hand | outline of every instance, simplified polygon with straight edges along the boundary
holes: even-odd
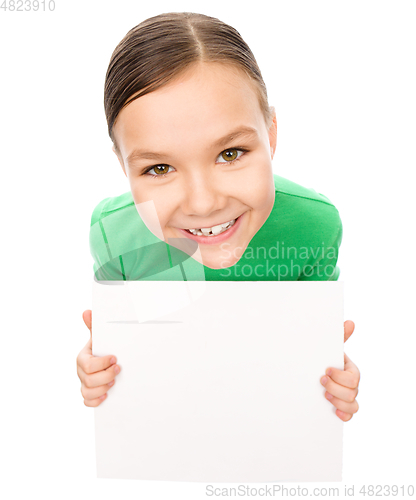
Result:
[[[114,385],[115,381],[115,376],[120,372],[120,368],[116,363],[116,357],[112,355],[97,357],[92,355],[92,310],[87,310],[83,312],[83,319],[90,332],[90,339],[77,356],[77,373],[81,383],[81,392],[84,399],[84,404],[89,407],[97,407],[106,398],[108,389]]]
[[[326,387],[325,397],[337,408],[336,415],[345,422],[351,419],[354,413],[358,411],[359,407],[358,403],[355,399],[358,393],[358,387],[360,379],[360,373],[356,365],[350,359],[344,352],[344,370],[340,370],[335,368],[327,368],[326,375],[321,378],[321,384]],[[344,343],[352,334],[355,327],[354,321],[348,320],[344,322]]]

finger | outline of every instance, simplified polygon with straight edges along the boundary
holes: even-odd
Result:
[[[354,322],[351,320],[346,320],[344,323],[344,344],[352,334],[354,330],[355,326]]]
[[[79,353],[76,360],[77,364],[77,366],[82,365],[91,357],[93,356],[92,353],[92,347],[91,336],[90,339],[87,343],[82,349]]]
[[[354,400],[352,403],[348,403],[336,397],[332,396],[329,392],[325,392],[325,396],[328,401],[330,401],[333,406],[341,411],[345,413],[352,414],[356,413],[358,411],[359,407],[357,400]]]
[[[99,356],[95,356],[84,353],[81,352],[78,357],[78,364],[86,374],[90,374],[102,371],[117,363],[117,358],[113,355]]]
[[[346,387],[350,388],[354,388],[358,387],[360,380],[360,373],[356,365],[352,362],[344,352],[344,370],[340,370],[336,368],[332,367],[328,368],[325,373],[335,382]]]
[[[355,375],[359,383],[360,377],[360,373],[358,368],[347,355],[348,354],[344,353],[344,370],[349,372]]]
[[[353,416],[352,414],[349,414],[341,411],[337,409],[336,412],[335,412],[338,417],[345,422],[349,421]]]
[[[89,329],[90,331],[90,337],[88,341],[77,357],[77,365],[79,364],[80,358],[84,356],[86,354],[91,356],[92,354],[92,337],[91,324],[92,312],[91,310],[87,310],[83,312],[83,318],[84,322]]]
[[[100,371],[96,373],[88,374],[82,371],[81,367],[79,376],[83,384],[88,388],[93,388],[98,387],[102,385],[107,384],[113,380],[120,371],[120,365],[113,365],[105,370]]]
[[[114,385],[115,381],[115,379],[110,382],[110,383],[94,388],[89,388],[82,384],[81,389],[81,393],[84,399],[87,400],[91,400],[96,399],[103,395]]]
[[[91,333],[92,325],[92,311],[90,310],[85,310],[82,315],[84,322]]]
[[[110,367],[106,370],[104,370],[90,374],[84,372],[82,368],[78,364],[77,369],[77,374],[80,379],[82,384],[86,385],[86,387],[97,387],[103,384],[98,384],[93,382],[103,379],[95,377],[100,374],[108,374],[104,375],[105,379],[104,383],[108,383],[115,378],[115,377],[120,371],[120,366],[115,364]],[[109,376],[112,372],[112,377]],[[91,380],[93,384],[91,386]]]
[[[358,388],[352,389],[339,384],[335,382],[329,377],[322,377],[321,384],[325,386],[326,390],[332,395],[348,403],[352,403],[355,399],[358,393]],[[327,379],[325,383],[325,378]]]
[[[104,399],[106,399],[107,395],[107,393],[99,398],[92,400],[84,400],[84,402],[85,406],[92,407],[96,407],[101,404]]]

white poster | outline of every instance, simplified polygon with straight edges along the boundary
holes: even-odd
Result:
[[[344,367],[343,282],[189,281],[93,281],[93,355],[114,354],[121,369],[106,399],[95,411],[97,477],[151,480],[214,482],[281,482],[342,481],[342,444],[343,422],[336,416],[334,406],[324,397],[325,389],[319,381],[329,366],[340,369]]]

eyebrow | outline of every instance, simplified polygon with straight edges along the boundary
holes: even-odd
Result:
[[[256,129],[248,126],[242,126],[220,138],[212,144],[211,148],[220,148],[224,146],[228,143],[238,138],[245,138],[258,137],[258,133]],[[130,153],[126,159],[126,163],[129,165],[134,162],[141,159],[146,159],[159,161],[170,157],[168,154],[161,152],[154,152],[137,149]]]

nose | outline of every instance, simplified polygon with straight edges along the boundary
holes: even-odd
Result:
[[[188,216],[203,217],[208,217],[215,211],[223,209],[226,205],[227,197],[224,190],[224,186],[214,174],[208,170],[204,172],[202,169],[198,171],[194,170],[184,177],[183,182],[183,190],[184,196],[181,204],[183,213]]]

